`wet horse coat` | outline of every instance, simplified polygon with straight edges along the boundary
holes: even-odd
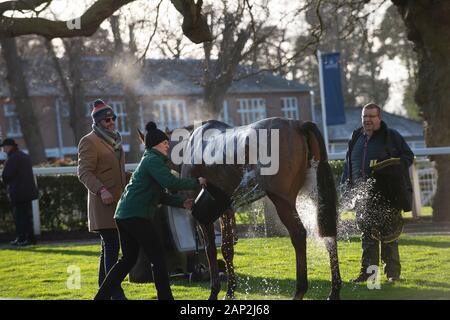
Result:
[[[296,198],[305,182],[307,172],[313,162],[317,167],[318,209],[318,219],[319,235],[326,238],[325,242],[330,258],[332,285],[329,299],[338,299],[341,285],[336,242],[336,193],[333,177],[328,163],[324,141],[315,123],[279,118],[269,118],[244,126],[233,128],[219,121],[208,121],[190,135],[185,152],[211,154],[218,159],[227,157],[225,147],[223,156],[210,150],[221,150],[220,144],[245,142],[246,147],[240,155],[236,147],[231,157],[236,164],[223,163],[215,164],[204,162],[195,162],[195,157],[181,166],[181,177],[202,176],[220,188],[233,199],[232,207],[221,215],[222,243],[222,254],[225,260],[228,278],[226,298],[233,298],[236,287],[236,281],[233,264],[234,251],[233,234],[234,209],[257,200],[266,195],[273,203],[282,222],[288,230],[296,255],[296,291],[293,299],[302,299],[307,290],[306,237],[306,230],[296,210]],[[270,130],[277,129],[279,134],[279,168],[275,174],[267,175],[261,174],[268,166],[263,164],[259,158],[256,162],[252,161],[252,149],[254,141],[249,137],[254,130],[264,129],[269,131],[268,145],[272,146],[272,140],[277,136]],[[200,225],[204,236],[211,275],[211,290],[210,299],[216,299],[220,290],[220,284],[215,243],[214,224]],[[202,135],[209,129],[215,129],[205,140]],[[243,157],[245,163],[236,163],[238,157]],[[261,140],[258,135],[257,142],[259,148]]]

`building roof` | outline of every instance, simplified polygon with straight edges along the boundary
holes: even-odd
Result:
[[[139,71],[137,76],[128,75],[136,81],[137,95],[201,95],[203,91],[200,82],[202,78],[203,66],[202,60],[160,59],[148,59],[143,72]],[[84,57],[82,70],[84,81],[84,87],[86,96],[110,96],[123,95],[122,87],[119,82],[114,80],[112,74],[118,69],[110,66],[111,59],[106,57]],[[309,86],[278,76],[266,71],[251,75],[233,83],[228,93],[281,92],[303,92],[312,90]],[[24,62],[30,96],[61,96],[63,91],[51,60],[47,58],[42,59],[28,60]],[[9,96],[9,90],[5,77],[0,77],[0,96]],[[236,76],[241,77],[249,74],[250,69],[240,65]],[[0,68],[0,74],[7,74],[3,64]]]
[[[362,107],[347,107],[345,110],[346,124],[333,125],[327,126],[328,131],[329,141],[348,141],[353,131],[361,126],[361,117]],[[421,122],[409,119],[405,117],[383,111],[382,118],[390,128],[396,129],[405,139],[424,139],[423,126]],[[322,117],[322,113],[320,109],[316,109],[315,112],[316,121],[323,133]]]

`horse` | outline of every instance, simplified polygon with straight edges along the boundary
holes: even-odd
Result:
[[[234,299],[237,285],[233,263],[234,253],[234,217],[235,209],[267,196],[275,206],[278,215],[288,232],[296,255],[296,290],[292,299],[299,300],[303,298],[308,289],[307,272],[306,241],[307,233],[296,209],[296,199],[306,180],[308,169],[316,172],[317,200],[317,223],[319,236],[325,238],[326,248],[329,254],[331,273],[331,290],[327,299],[339,299],[341,286],[337,247],[337,213],[336,206],[337,198],[333,175],[329,165],[324,140],[317,126],[312,122],[275,117],[261,120],[245,126],[232,127],[225,123],[215,120],[207,121],[194,130],[190,127],[190,134],[183,152],[183,156],[201,152],[210,154],[215,160],[220,160],[222,150],[223,157],[230,161],[195,161],[195,156],[184,160],[179,169],[181,177],[205,177],[208,182],[220,187],[232,200],[232,205],[220,215],[222,238],[221,251],[226,264],[227,284],[226,299]],[[205,249],[209,265],[211,288],[209,300],[216,300],[220,291],[220,283],[214,227],[213,223],[205,224],[199,224],[205,243]],[[259,158],[254,162],[255,142],[257,146],[269,140],[271,156],[279,152],[278,171],[264,174],[272,170]],[[264,139],[264,135],[253,134],[258,132],[271,133]],[[245,146],[239,150],[235,147],[240,144]],[[208,133],[207,137],[202,133]]]

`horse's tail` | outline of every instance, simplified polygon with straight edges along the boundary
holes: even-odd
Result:
[[[323,137],[315,123],[307,121],[301,124],[300,129],[303,134],[307,137],[308,146],[310,155],[318,164],[316,175],[318,194],[318,223],[319,235],[322,237],[334,237],[337,233],[337,211],[336,209],[337,197],[334,179],[330,166],[328,162],[328,157]]]

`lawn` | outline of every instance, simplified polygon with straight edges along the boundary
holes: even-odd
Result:
[[[40,245],[22,248],[0,248],[0,298],[51,299],[91,299],[96,292],[97,270],[99,245]],[[382,275],[380,289],[369,290],[365,284],[352,284],[348,282],[359,271],[360,243],[356,237],[339,242],[340,264],[343,281],[342,299],[450,299],[450,236],[404,236],[400,239],[400,251],[402,263],[402,281],[392,284],[387,282]],[[235,264],[238,277],[237,299],[290,299],[294,291],[295,283],[295,262],[294,251],[288,238],[254,238],[239,240],[236,249]],[[329,290],[329,276],[328,257],[323,245],[315,240],[308,240],[308,260],[309,290],[305,299],[325,299]],[[209,294],[209,283],[190,283],[184,280],[176,280],[171,282],[175,299],[206,299]],[[125,291],[129,299],[156,299],[154,284],[140,284],[130,283],[126,280],[123,285]],[[79,289],[68,289],[67,283],[70,283],[70,265],[80,269],[81,280]],[[227,285],[222,282],[222,289]],[[219,298],[223,297],[223,290]]]

